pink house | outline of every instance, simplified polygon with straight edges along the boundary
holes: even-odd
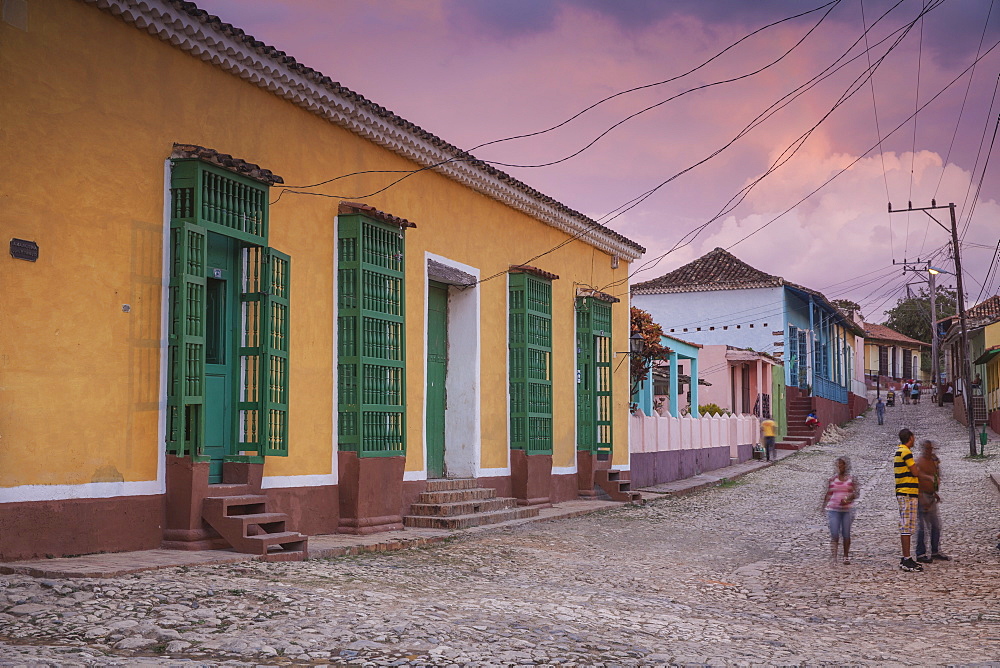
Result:
[[[781,367],[781,362],[769,354],[727,345],[704,345],[700,353],[700,376],[709,384],[701,389],[701,404],[713,403],[734,414],[753,414],[761,417],[773,414],[772,397],[772,371],[774,367]],[[783,383],[783,370],[779,368],[780,376]]]

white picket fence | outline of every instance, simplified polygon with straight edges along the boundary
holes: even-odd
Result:
[[[760,419],[753,415],[707,416],[695,418],[689,416],[677,417],[645,416],[639,411],[631,416],[630,449],[631,453],[641,453],[728,446],[732,457],[739,457],[738,445],[756,444],[760,442]]]

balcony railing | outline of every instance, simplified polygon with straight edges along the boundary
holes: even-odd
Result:
[[[842,403],[847,403],[848,389],[829,379],[818,376],[814,376],[813,395]]]

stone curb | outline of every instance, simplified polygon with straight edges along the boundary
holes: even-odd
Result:
[[[85,555],[67,558],[0,563],[0,574],[26,575],[31,577],[51,579],[68,578],[112,578],[142,572],[182,566],[189,567],[265,560],[262,555],[243,554],[225,550],[190,552],[159,549],[139,552]],[[342,534],[310,537],[309,560],[324,559],[426,547],[466,535],[474,535],[498,531],[535,522],[543,522],[574,518],[629,504],[612,501],[571,501],[565,503],[584,507],[562,507],[554,506],[541,509],[538,516],[462,529],[414,529],[381,535],[353,536]],[[345,545],[323,545],[324,542],[349,543]]]
[[[724,481],[738,479],[750,473],[770,467],[787,457],[792,456],[801,450],[783,451],[772,461],[757,461],[751,460],[738,464],[733,465],[688,478],[639,489],[645,502],[654,502],[663,499],[691,494],[706,489],[717,486]]]

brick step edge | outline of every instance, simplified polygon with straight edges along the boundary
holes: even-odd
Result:
[[[426,491],[419,494],[417,503],[424,504],[435,504],[454,503],[474,501],[484,501],[496,498],[496,490],[492,488],[470,488],[459,490],[448,490],[428,492]]]
[[[416,503],[411,505],[410,510],[413,516],[432,517],[450,517],[468,515],[514,508],[517,504],[517,498],[500,498],[463,501],[451,503]]]
[[[538,516],[540,508],[529,506],[522,506],[513,509],[496,511],[469,515],[446,517],[418,516],[404,516],[403,520],[404,526],[411,528],[462,529],[520,519],[524,519]]]
[[[477,488],[477,481],[473,478],[457,478],[455,479],[433,479],[427,481],[426,492],[432,492],[461,490]]]

